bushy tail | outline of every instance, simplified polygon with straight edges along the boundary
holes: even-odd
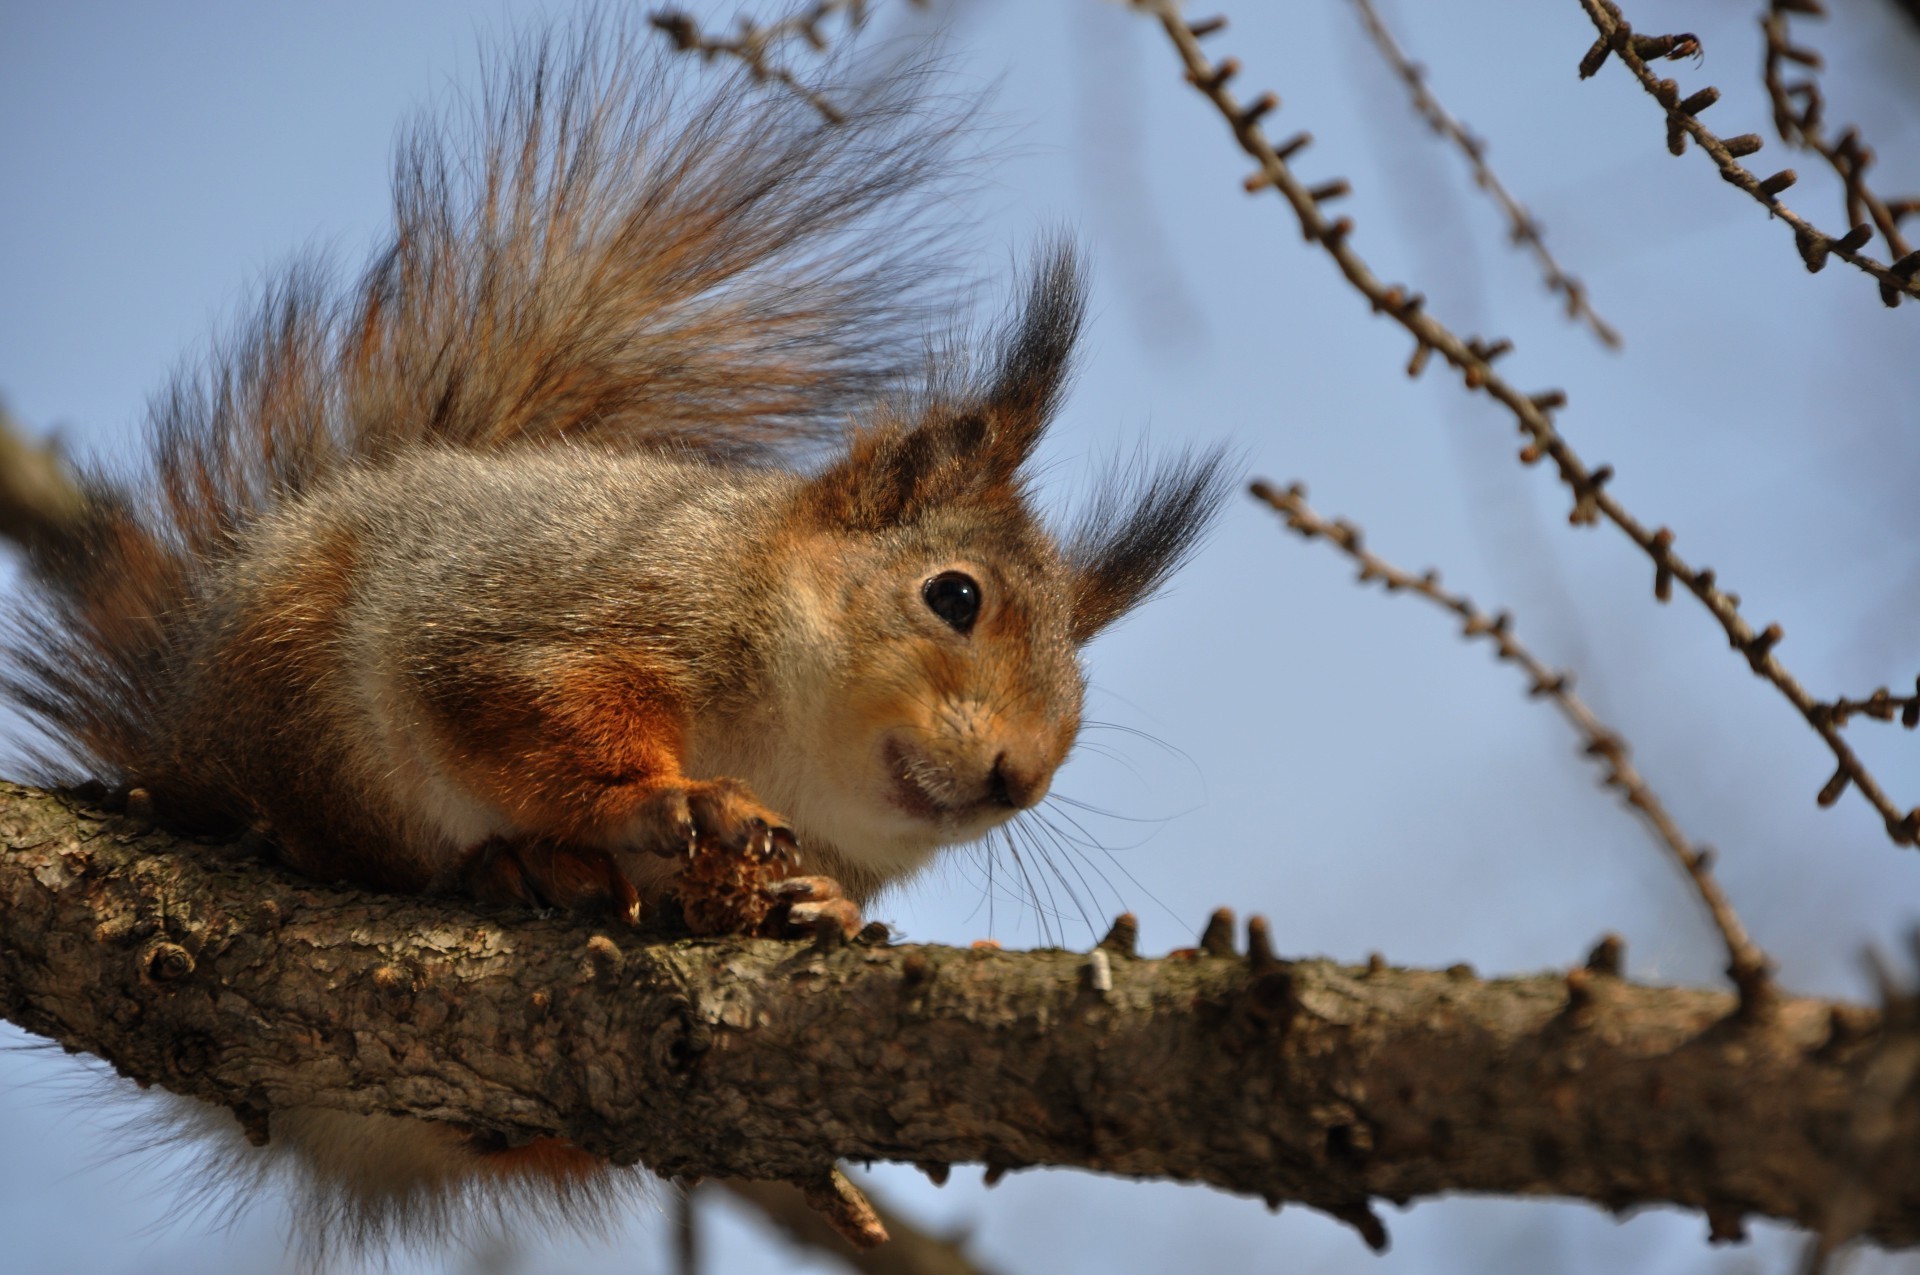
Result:
[[[155,683],[197,582],[253,517],[345,465],[422,443],[488,449],[574,439],[615,447],[685,446],[744,460],[804,448],[922,362],[926,307],[941,255],[933,218],[960,120],[928,106],[925,70],[908,69],[822,90],[843,117],[833,122],[802,96],[672,54],[635,25],[594,19],[533,41],[488,83],[468,119],[422,121],[398,147],[392,240],[344,286],[315,263],[289,269],[213,355],[154,400],[144,472],[79,476],[84,506],[26,536],[37,582],[16,619],[9,692],[48,732],[51,752],[105,779],[137,778],[153,733]]]

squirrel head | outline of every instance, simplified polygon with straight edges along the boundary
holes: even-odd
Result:
[[[1042,800],[1078,732],[1084,694],[1080,648],[1156,590],[1199,541],[1225,495],[1224,455],[1182,456],[1133,482],[1117,476],[1064,535],[1050,530],[1032,508],[1025,471],[1063,396],[1084,314],[1085,277],[1070,247],[1062,244],[1043,254],[1012,317],[996,333],[983,367],[944,374],[912,402],[888,406],[854,431],[843,454],[802,484],[789,554],[807,658],[781,661],[784,669],[807,669],[785,689],[788,724],[800,729],[810,755],[787,808],[803,835],[830,839],[841,858],[882,878],[908,870],[938,846],[972,840]]]

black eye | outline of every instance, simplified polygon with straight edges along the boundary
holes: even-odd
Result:
[[[923,586],[922,593],[923,599],[931,611],[958,632],[965,633],[970,630],[978,614],[981,602],[981,588],[973,578],[959,571],[945,571],[928,580]]]

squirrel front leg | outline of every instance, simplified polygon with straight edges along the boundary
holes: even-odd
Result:
[[[760,866],[759,876],[788,879],[770,903],[772,923],[807,928],[829,914],[850,932],[859,928],[859,912],[828,877],[791,877],[798,843],[783,818],[760,803],[744,783],[732,778],[690,779],[683,771],[687,711],[673,684],[640,654],[530,649],[509,643],[439,662],[422,689],[444,768],[456,783],[502,814],[518,831],[471,848],[460,868],[460,886],[484,900],[614,912],[630,922],[639,919],[643,898],[673,889],[670,880],[693,854],[717,853]]]

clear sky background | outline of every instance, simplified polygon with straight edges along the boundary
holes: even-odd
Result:
[[[1093,0],[958,5],[950,45],[960,87],[989,87],[1000,152],[971,207],[980,275],[998,281],[1035,237],[1064,222],[1092,249],[1094,316],[1077,390],[1047,451],[1051,489],[1069,504],[1099,461],[1145,437],[1155,447],[1231,441],[1257,476],[1308,479],[1318,508],[1363,522],[1376,551],[1502,608],[1548,663],[1568,666],[1693,837],[1720,847],[1721,879],[1794,990],[1864,996],[1859,953],[1920,923],[1920,853],[1893,848],[1856,795],[1816,810],[1831,758],[1692,602],[1653,603],[1650,565],[1614,531],[1569,529],[1566,494],[1546,470],[1519,467],[1511,421],[1442,369],[1407,380],[1408,339],[1344,285],[1275,199],[1240,193],[1246,162],[1150,22]],[[1870,280],[1840,263],[1808,276],[1786,231],[1694,154],[1668,157],[1658,108],[1613,64],[1584,84],[1573,69],[1594,35],[1575,0],[1381,5],[1445,102],[1490,140],[1493,165],[1547,226],[1548,242],[1627,339],[1615,354],[1563,319],[1451,153],[1418,126],[1347,4],[1241,0],[1210,51],[1242,59],[1245,96],[1270,86],[1285,100],[1274,131],[1312,130],[1303,175],[1351,180],[1357,246],[1385,278],[1408,281],[1456,331],[1514,338],[1504,369],[1523,388],[1568,391],[1561,427],[1588,459],[1616,466],[1615,494],[1787,632],[1780,654],[1818,696],[1911,686],[1920,658],[1920,305],[1883,310]],[[1087,944],[1114,910],[1137,911],[1148,953],[1190,943],[1214,906],[1267,914],[1282,952],[1518,973],[1568,965],[1609,929],[1625,935],[1634,977],[1711,984],[1722,961],[1698,908],[1656,846],[1596,785],[1570,734],[1510,670],[1419,603],[1358,589],[1330,550],[1284,536],[1272,514],[1236,498],[1209,545],[1168,594],[1092,648],[1094,731],[1056,783],[1102,848],[1062,864],[1046,920],[1001,866],[992,878],[966,853],[873,910],[917,941]],[[548,5],[455,0],[51,5],[0,0],[0,391],[22,419],[88,449],[127,449],[149,395],[298,250],[357,264],[384,233],[389,145],[408,112],[474,84],[483,49]],[[880,1169],[877,1186],[932,1223],[972,1227],[979,1253],[1002,1270],[1733,1271],[1784,1269],[1792,1242],[1766,1226],[1748,1248],[1708,1250],[1702,1218],[1656,1209],[1622,1221],[1582,1204],[1445,1200],[1386,1215],[1395,1248],[1381,1259],[1328,1219],[1206,1191],[1054,1173],[1016,1173],[988,1195],[967,1167],[938,1192],[909,1170]],[[279,1269],[281,1212],[268,1200],[226,1230],[182,1216],[174,1195],[191,1162],[118,1154],[128,1140],[80,1065],[8,1029],[0,1064],[0,1266],[74,1274]],[[1883,194],[1920,190],[1920,37],[1885,0],[1830,0],[1833,19],[1801,28],[1827,55],[1831,119],[1856,122],[1881,156]],[[1705,59],[1671,66],[1684,87],[1723,90],[1708,121],[1723,134],[1768,131],[1755,3],[1627,0],[1630,18],[1702,34]],[[530,1269],[661,1270],[665,1226],[649,1212],[614,1240],[529,1249]],[[1920,737],[1863,719],[1849,731],[1899,801],[1920,803]],[[715,1216],[711,1270],[763,1270],[791,1260],[751,1222]],[[1803,174],[1787,200],[1825,228],[1844,228],[1832,181],[1774,143],[1769,156]],[[479,1269],[457,1259],[398,1263],[401,1272]]]

